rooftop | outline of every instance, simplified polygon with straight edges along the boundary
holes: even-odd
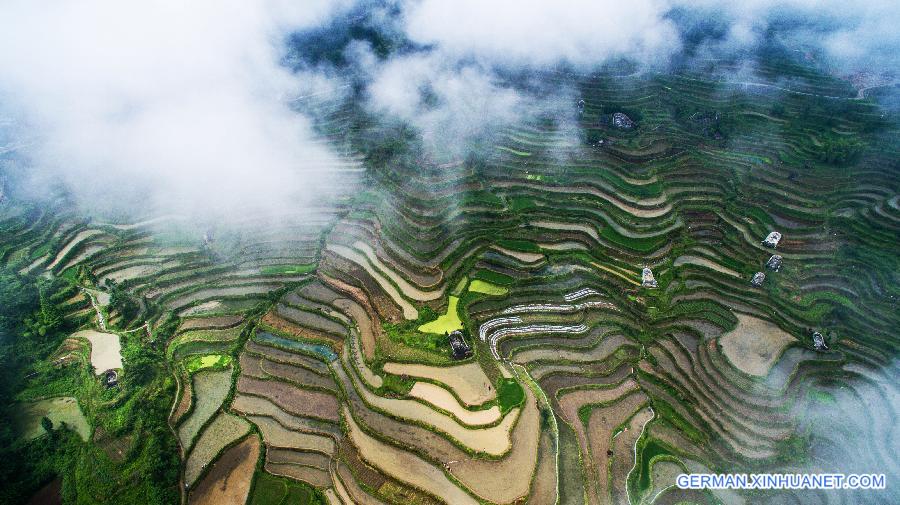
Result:
[[[654,288],[658,287],[658,283],[655,279],[651,269],[648,267],[644,267],[642,271],[642,287]]]
[[[753,276],[751,280],[751,284],[756,287],[760,287],[763,283],[765,279],[765,273],[761,272],[756,272]]]
[[[449,334],[448,338],[454,358],[457,359],[462,359],[471,355],[471,349],[466,342],[462,331],[456,330]]]
[[[765,245],[773,248],[777,247],[778,244],[782,237],[782,233],[775,231],[771,231],[767,236],[762,242]]]
[[[617,112],[613,114],[612,119],[613,125],[618,128],[625,129],[629,129],[634,128],[635,124],[633,120],[625,114],[621,112]]]
[[[817,331],[812,333],[813,344],[814,348],[819,351],[827,350],[828,348],[827,343],[826,345],[823,335]]]

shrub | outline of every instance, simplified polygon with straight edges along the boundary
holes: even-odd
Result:
[[[502,414],[504,414],[513,408],[520,406],[524,401],[525,397],[525,393],[520,384],[515,379],[501,378],[497,385],[497,400]]]

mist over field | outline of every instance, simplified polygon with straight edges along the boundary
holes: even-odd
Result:
[[[3,134],[7,178],[26,181],[33,196],[46,194],[48,185],[63,185],[83,207],[108,213],[205,215],[226,222],[236,202],[274,215],[303,208],[323,188],[340,184],[348,175],[322,167],[341,165],[334,152],[313,132],[312,118],[292,110],[289,98],[334,90],[355,81],[371,113],[409,123],[431,145],[452,156],[464,155],[472,143],[486,138],[501,125],[538,114],[563,122],[575,112],[572,90],[547,89],[519,77],[534,70],[559,69],[587,72],[611,61],[627,60],[638,70],[664,71],[674,63],[697,62],[710,55],[740,55],[773,37],[840,70],[895,71],[900,11],[897,2],[827,2],[754,0],[749,2],[640,0],[623,4],[580,0],[524,4],[512,1],[482,2],[320,0],[313,2],[199,2],[188,6],[170,1],[137,6],[102,0],[84,2],[5,2],[0,8],[0,108]]]
[[[337,164],[335,154],[314,135],[309,118],[292,111],[287,99],[309,92],[315,81],[299,79],[281,65],[282,39],[289,31],[318,23],[341,8],[341,2],[201,2],[197,3],[163,2],[137,5],[111,1],[93,0],[86,2],[4,2],[0,9],[0,101],[7,128],[23,145],[16,150],[17,168],[10,176],[28,180],[27,190],[38,197],[57,182],[70,191],[80,205],[95,210],[142,215],[181,213],[227,219],[234,207],[253,207],[262,212],[280,213],[283,207],[312,198],[318,183],[327,187],[333,174],[315,170],[317,165]]]

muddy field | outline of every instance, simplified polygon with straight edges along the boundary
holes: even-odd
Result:
[[[221,405],[228,393],[231,383],[232,369],[215,372],[204,371],[194,374],[192,381],[193,385],[192,389],[195,398],[193,410],[177,429],[183,446],[189,447],[193,439],[199,431],[202,425],[214,415]]]
[[[463,423],[474,426],[491,424],[501,418],[499,407],[495,405],[488,409],[478,410],[466,410],[451,393],[442,387],[426,382],[416,382],[409,393],[412,397],[420,399],[426,402],[452,414]]]
[[[718,339],[723,353],[734,366],[748,374],[758,376],[766,376],[788,345],[795,342],[795,338],[774,324],[770,322],[747,315],[736,313],[738,320],[738,327]]]
[[[260,444],[258,436],[251,436],[223,453],[189,496],[188,502],[192,505],[243,505],[248,497],[260,449]]]
[[[224,447],[246,434],[250,427],[246,421],[233,415],[221,413],[203,431],[187,459],[184,476],[185,482],[189,485],[193,484],[200,475],[203,470]]]
[[[105,333],[94,330],[83,330],[71,335],[72,338],[85,338],[90,342],[91,348],[90,359],[97,375],[101,375],[106,371],[112,369],[123,369],[121,350],[121,346],[118,335],[110,333]]]
[[[237,390],[248,394],[266,397],[282,408],[289,412],[324,419],[335,421],[339,419],[339,408],[337,399],[331,395],[317,391],[302,389],[289,384],[273,380],[262,380],[243,376],[238,381]]]
[[[382,442],[363,432],[355,422],[349,412],[345,411],[350,436],[354,444],[359,450],[361,457],[373,466],[382,470],[388,475],[438,496],[442,497],[449,503],[464,505],[477,505],[477,501],[453,484],[441,470],[417,456]]]
[[[61,423],[65,423],[69,428],[74,430],[86,442],[90,436],[91,428],[75,398],[71,397],[57,397],[24,404],[18,414],[18,431],[27,439],[36,438],[46,433],[41,424],[42,417],[49,417],[55,429],[59,429]]]
[[[443,367],[416,364],[396,363],[386,363],[383,371],[397,375],[405,375],[429,379],[447,385],[468,406],[480,405],[496,398],[496,392],[479,364],[475,363]]]

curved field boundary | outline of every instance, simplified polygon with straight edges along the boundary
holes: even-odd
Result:
[[[383,469],[387,474],[436,496],[440,496],[449,503],[464,505],[478,505],[478,501],[464,492],[451,481],[436,467],[416,456],[375,439],[361,430],[354,420],[350,412],[345,407],[343,416],[348,426],[348,435],[360,452],[362,458],[377,468]]]

